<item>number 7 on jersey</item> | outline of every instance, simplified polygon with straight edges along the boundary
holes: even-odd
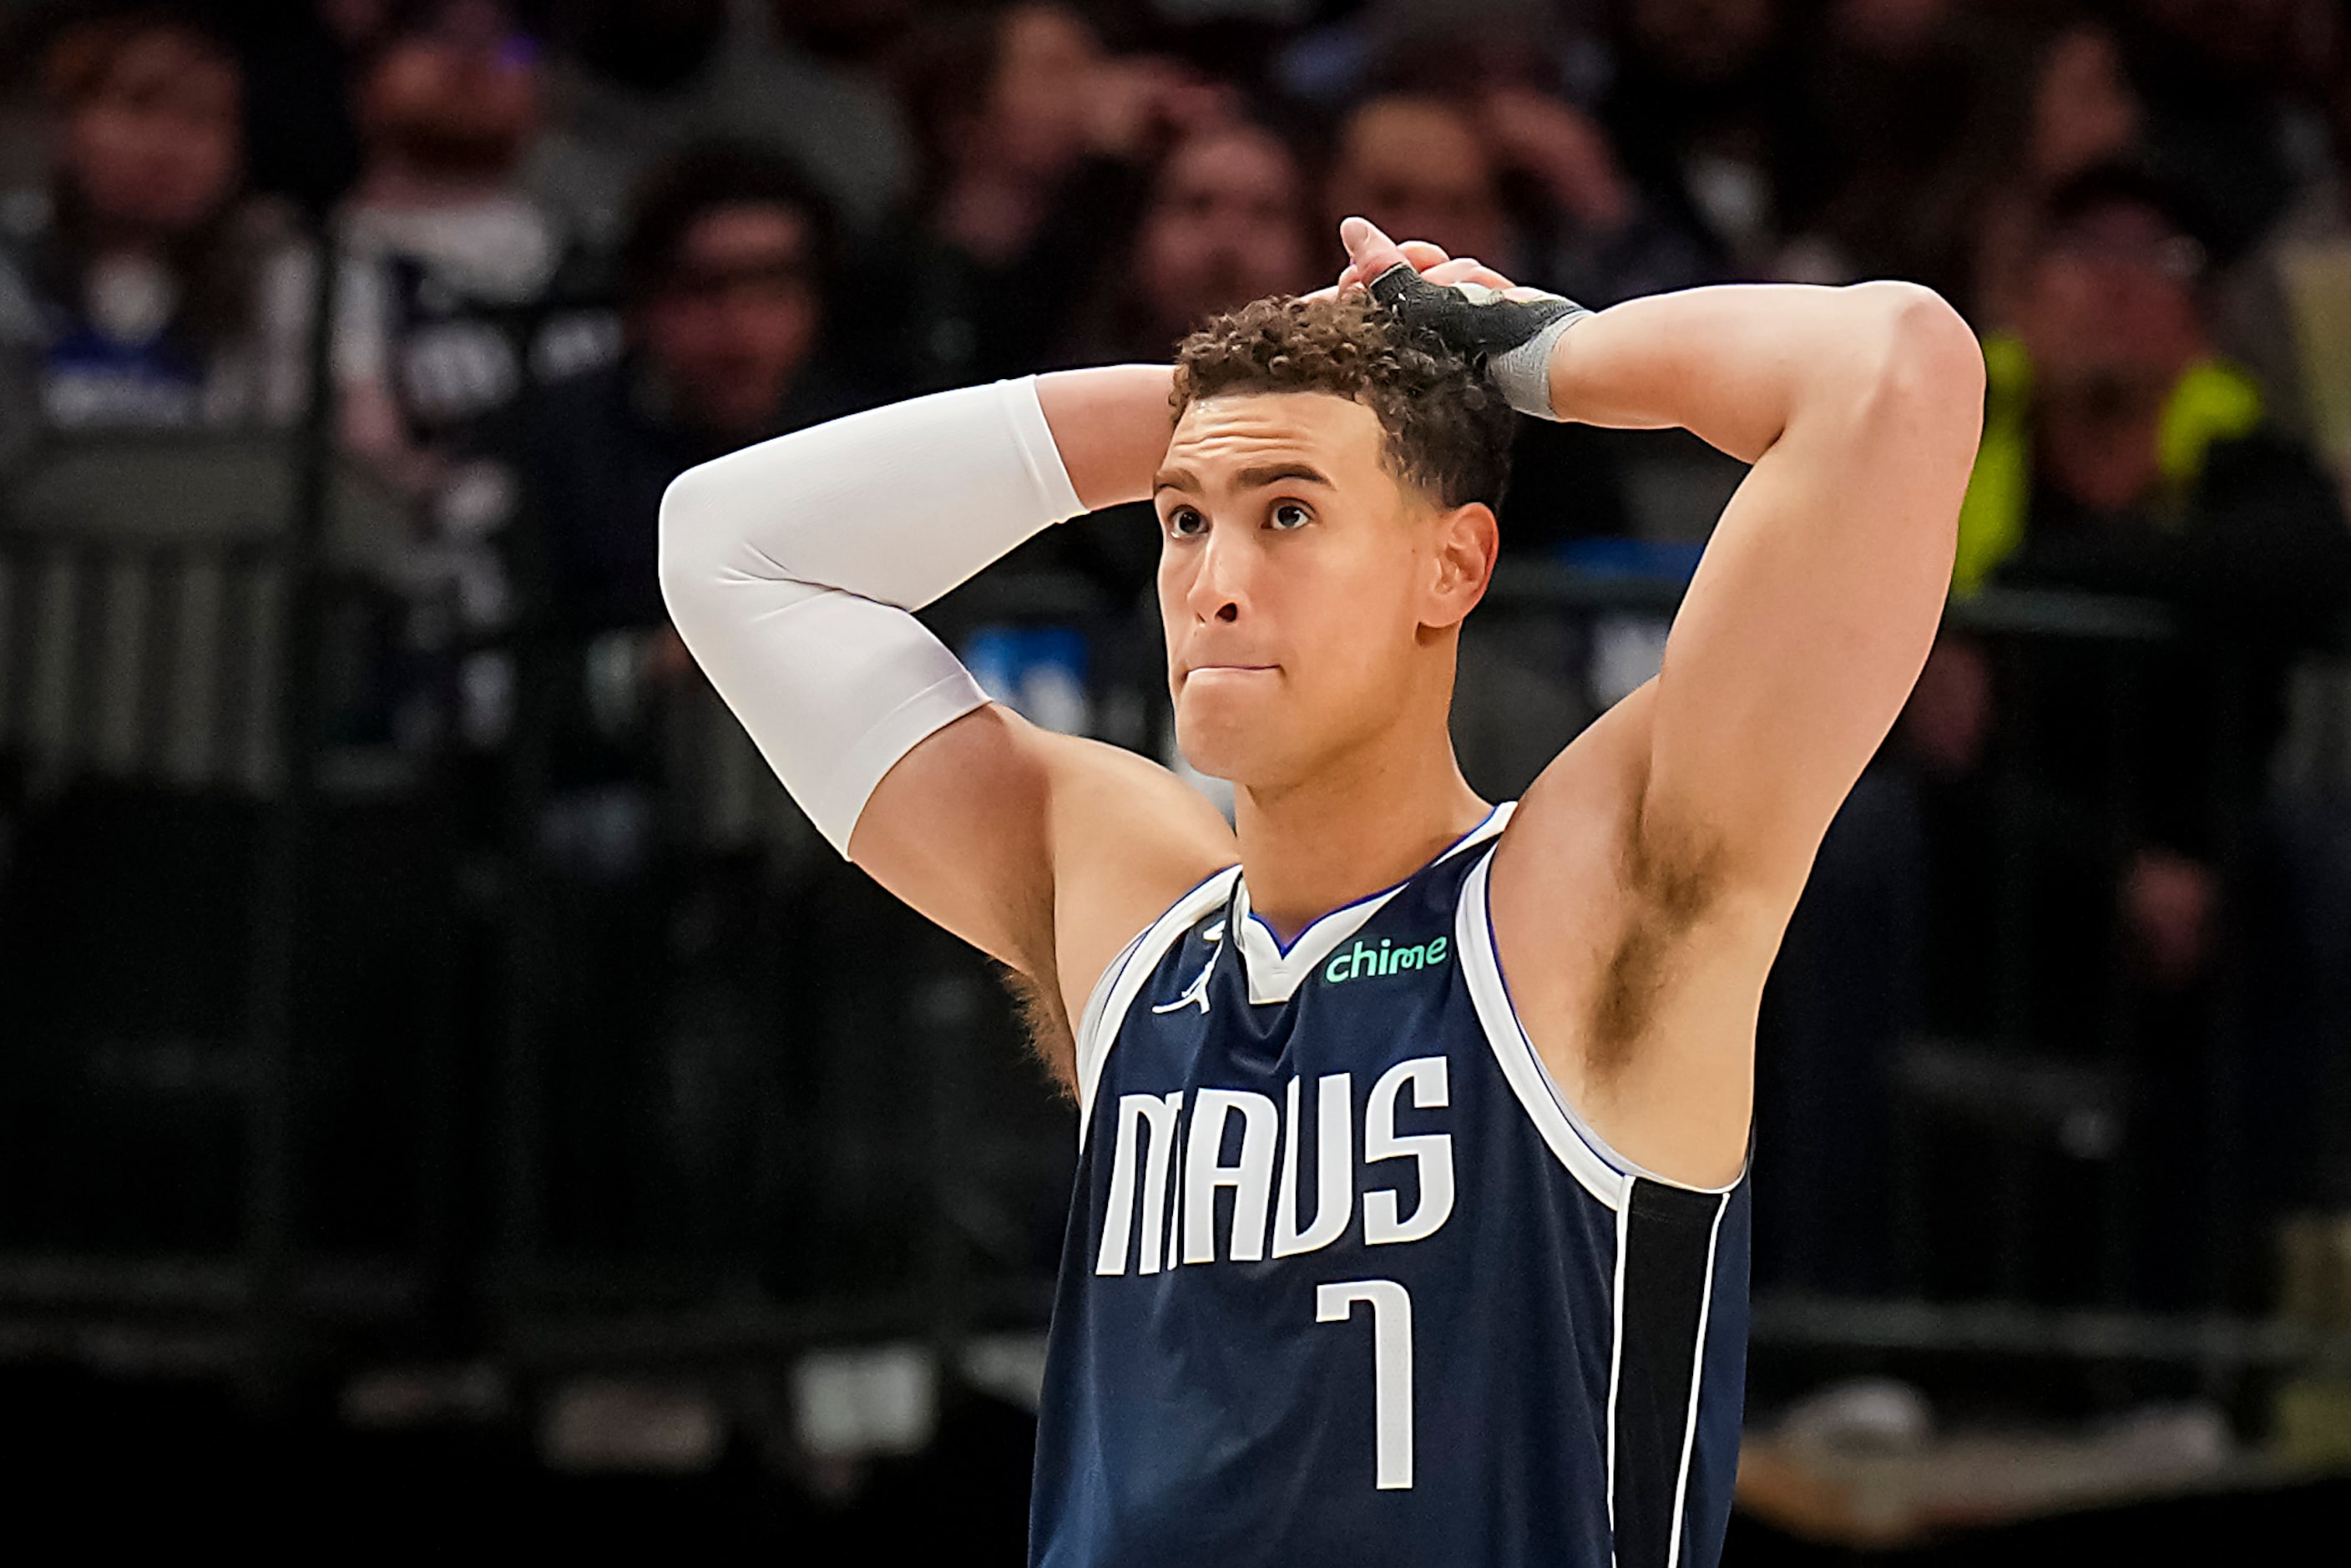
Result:
[[[1343,1322],[1350,1318],[1355,1302],[1370,1306],[1373,1335],[1373,1385],[1375,1435],[1375,1490],[1409,1490],[1413,1483],[1413,1370],[1411,1306],[1409,1294],[1402,1284],[1386,1279],[1323,1283],[1317,1287],[1316,1313],[1318,1322]]]

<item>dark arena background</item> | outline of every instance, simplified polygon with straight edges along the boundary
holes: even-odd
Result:
[[[1765,998],[1760,1041],[1755,1322],[1732,1563],[2332,1561],[2351,1543],[2351,25],[2337,0],[1087,0],[987,6],[927,0],[256,0],[218,7],[0,2],[0,1537],[13,1560],[215,1542],[341,1559],[383,1545],[817,1563],[1019,1563],[1039,1378],[1075,1139],[989,964],[895,906],[803,821],[669,629],[654,574],[656,506],[669,478],[730,447],[915,392],[1068,365],[1156,358],[1210,311],[1331,281],[1349,212],[1595,306],[1704,281],[1915,278],[1942,290],[1982,333],[1991,392],[1944,632],[1907,712],[1827,838]],[[1465,635],[1455,736],[1471,783],[1506,799],[1601,709],[1645,679],[1738,465],[1684,436],[1529,426],[1520,438],[1499,581]],[[1041,723],[1173,760],[1147,514],[1061,528],[926,612],[991,692]]]

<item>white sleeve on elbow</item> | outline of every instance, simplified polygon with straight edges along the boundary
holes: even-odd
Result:
[[[1037,398],[1033,376],[919,398],[771,440],[695,468],[673,482],[662,503],[660,563],[664,595],[687,646],[810,819],[841,854],[866,800],[890,768],[927,736],[987,700],[956,658],[911,614],[1046,527],[1082,511]]]

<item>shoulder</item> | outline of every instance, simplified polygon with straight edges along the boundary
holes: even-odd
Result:
[[[1050,789],[1049,826],[1057,894],[1056,944],[1067,954],[1073,940],[1085,949],[1098,949],[1103,962],[1186,892],[1238,859],[1237,840],[1224,818],[1197,789],[1150,758],[1098,741],[1040,732],[1037,749]]]
[[[1144,754],[1100,740],[1040,729],[1035,737],[1040,755],[1052,771],[1057,793],[1057,809],[1070,810],[1071,825],[1092,825],[1104,820],[1133,824],[1146,815],[1184,834],[1210,841],[1229,863],[1234,840],[1229,826],[1206,796],[1165,765]]]
[[[1237,841],[1221,814],[1192,786],[1148,758],[1102,742],[1040,734],[1038,750],[1050,782],[1050,833],[1053,876],[1053,956],[1059,988],[1072,1019],[1079,1016],[1101,977],[1121,953],[1186,894],[1238,861]]]

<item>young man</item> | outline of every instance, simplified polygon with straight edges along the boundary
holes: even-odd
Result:
[[[1341,285],[1309,299],[1262,301],[1207,325],[1167,367],[1099,368],[948,392],[788,436],[690,471],[664,498],[662,580],[686,642],[820,829],[887,887],[1024,976],[1049,1058],[1079,1103],[1083,1144],[1040,1419],[1029,1554],[1040,1564],[1702,1564],[1719,1553],[1735,1466],[1743,1366],[1747,1144],[1759,992],[1820,836],[1901,706],[1934,636],[1979,420],[1982,372],[1972,335],[1933,295],[1907,287],[1716,288],[1633,301],[1595,316],[1350,218]],[[1570,745],[1514,808],[1479,800],[1457,770],[1446,730],[1458,626],[1490,580],[1511,410],[1617,426],[1683,425],[1755,466],[1723,517],[1675,629],[1663,672]],[[1054,519],[1150,494],[1165,532],[1159,585],[1179,744],[1195,767],[1235,784],[1236,829],[1140,757],[1037,730],[995,706],[908,613]]]

